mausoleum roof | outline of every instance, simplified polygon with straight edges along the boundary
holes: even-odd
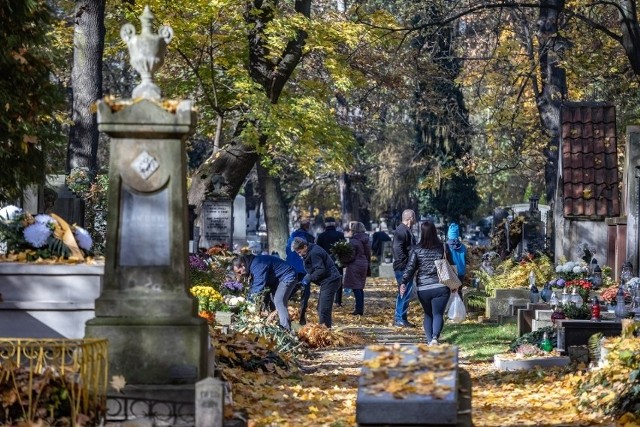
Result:
[[[615,111],[614,105],[603,103],[563,103],[561,109],[561,150],[562,160],[561,164],[564,208],[564,217],[614,217],[620,215],[620,198],[617,159],[617,145]]]

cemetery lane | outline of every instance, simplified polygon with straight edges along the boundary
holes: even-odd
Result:
[[[356,399],[364,345],[378,343],[389,344],[396,343],[413,344],[425,342],[421,326],[414,329],[392,327],[395,287],[392,279],[373,278],[367,281],[365,316],[350,316],[354,297],[347,296],[342,307],[334,307],[335,332],[344,337],[345,346],[315,350],[299,361],[299,368],[286,370],[275,367],[266,375],[259,372],[236,372],[232,375],[234,404],[237,409],[244,408],[249,412],[249,426],[356,426]],[[473,426],[523,426],[527,425],[584,426],[592,425],[613,426],[617,424],[600,416],[576,409],[576,384],[580,379],[583,366],[560,369],[538,369],[522,372],[501,372],[496,370],[492,362],[468,358],[469,349],[460,348],[460,367],[470,373],[472,380],[472,398]],[[408,320],[418,325],[422,324],[422,309],[413,301]],[[442,339],[448,343],[452,339],[452,325],[446,323]],[[318,321],[311,309],[311,322]],[[312,305],[317,297],[312,295]]]

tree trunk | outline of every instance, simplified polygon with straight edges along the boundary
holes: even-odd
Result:
[[[80,168],[86,169],[93,175],[98,169],[97,161],[98,141],[99,136],[96,116],[92,111],[92,105],[102,97],[102,61],[105,31],[104,22],[105,0],[77,0],[75,5],[74,46],[73,67],[71,75],[73,92],[72,118],[73,122],[70,132],[67,161],[67,169]]]
[[[566,97],[567,89],[565,71],[557,64],[564,49],[564,41],[557,35],[559,15],[564,8],[564,0],[540,0],[540,13],[538,23],[539,55],[542,89],[537,99],[537,105],[542,125],[549,139],[544,154],[546,159],[545,170],[545,177],[546,197],[548,202],[554,201],[557,183],[558,153],[560,137],[560,104]]]
[[[265,222],[267,227],[269,251],[277,251],[281,257],[285,258],[285,248],[289,234],[287,209],[285,205],[280,183],[279,178],[272,176],[258,163],[257,168],[259,181],[265,208]]]
[[[218,196],[225,197],[233,200],[238,193],[245,179],[255,164],[258,159],[257,153],[250,148],[238,143],[232,143],[219,150],[216,155],[201,165],[192,177],[188,193],[188,203],[198,206],[197,211],[199,212],[203,200],[211,194],[212,188],[211,183],[214,176],[221,186],[221,191],[217,193]]]
[[[265,30],[274,17],[273,9],[277,7],[277,0],[254,0],[247,3],[246,23],[251,29],[248,34],[249,51],[248,64],[248,71],[252,79],[260,85],[272,104],[276,104],[286,83],[302,58],[302,50],[308,34],[300,29],[289,41],[279,57],[275,57],[266,44]],[[211,190],[212,177],[221,176],[222,180],[217,178],[215,182],[222,182],[224,196],[234,199],[258,159],[254,149],[243,145],[236,139],[233,143],[216,152],[209,160],[199,167],[191,182],[188,197],[189,203],[198,206],[197,211],[201,210],[201,203]],[[296,12],[309,19],[311,0],[295,0],[294,5]],[[267,137],[262,135],[260,144],[266,144]],[[236,129],[235,138],[239,137],[240,131]],[[237,129],[243,128],[241,123]]]
[[[636,75],[640,75],[640,26],[637,19],[636,3],[635,0],[621,0],[619,12],[620,18],[620,24],[622,35],[622,44],[628,59],[633,70]]]
[[[341,220],[343,224],[349,224],[349,222],[353,220],[353,213],[352,194],[351,181],[349,176],[346,172],[340,175],[339,184],[340,195],[341,215]]]

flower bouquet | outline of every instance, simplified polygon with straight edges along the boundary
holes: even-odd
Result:
[[[577,292],[583,300],[583,303],[587,303],[589,299],[589,294],[592,288],[592,284],[588,280],[580,279],[573,279],[575,280],[570,280],[565,283],[565,287],[569,288],[575,288]]]
[[[617,286],[613,286],[603,290],[600,295],[601,300],[608,305],[615,306],[617,302],[616,297],[617,299],[618,288]],[[631,295],[628,291],[624,291],[625,302],[631,302]]]
[[[587,263],[581,260],[582,261],[570,261],[563,264],[557,265],[555,270],[557,274],[562,274],[565,278],[569,280],[574,279],[581,278],[586,275],[589,271]]]
[[[0,259],[7,261],[18,262],[36,261],[49,259],[55,262],[84,262],[86,257],[91,256],[93,243],[92,238],[86,230],[74,224],[70,225],[56,214],[40,214],[35,216],[13,205],[10,205],[0,209]]]
[[[355,251],[353,247],[350,242],[344,241],[338,241],[331,247],[330,252],[334,255],[336,260],[339,267],[343,267],[353,261],[355,257]]]
[[[228,308],[221,293],[212,287],[210,286],[197,285],[190,288],[190,292],[198,300],[198,312],[199,316],[205,318],[207,321],[212,322],[216,311],[224,311]]]

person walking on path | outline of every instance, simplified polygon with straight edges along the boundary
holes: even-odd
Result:
[[[436,228],[432,222],[427,221],[421,224],[421,235],[419,243],[411,252],[404,272],[401,279],[400,290],[400,295],[407,295],[409,283],[415,275],[415,284],[419,301],[424,311],[423,325],[427,341],[430,345],[437,345],[439,337],[444,325],[444,312],[452,291],[445,285],[439,282],[436,266],[434,260],[446,258],[450,261],[443,244],[438,236]]]
[[[331,252],[331,248],[337,241],[346,241],[344,233],[336,229],[336,223],[334,217],[327,217],[325,220],[325,230],[319,234],[316,243],[328,253],[329,253],[334,262],[336,261],[335,257]],[[342,305],[342,295],[343,291],[342,280],[340,287],[336,293],[335,303],[338,307]],[[343,267],[338,267],[338,270],[341,276],[343,275]]]
[[[332,323],[332,312],[335,295],[341,284],[341,277],[335,264],[327,252],[321,247],[313,243],[308,243],[304,238],[295,237],[291,245],[291,249],[301,257],[307,274],[305,276],[302,281],[303,286],[308,288],[312,282],[320,286],[320,290],[318,300],[318,309],[319,323],[331,329]]]
[[[376,257],[379,261],[378,262],[382,259],[383,255],[384,245],[385,242],[390,242],[391,238],[385,231],[378,227],[375,233],[373,233],[372,238],[371,245],[372,255]]]
[[[256,295],[266,291],[265,298],[265,303],[266,307],[270,308],[272,302],[277,311],[280,325],[287,330],[291,330],[290,320],[287,305],[290,297],[297,283],[295,270],[290,265],[280,258],[272,255],[261,255],[255,256],[250,254],[237,257],[232,261],[232,266],[234,273],[242,279],[249,279],[250,287],[248,294],[248,299],[253,299]]]
[[[447,245],[450,258],[457,269],[457,274],[461,282],[463,281],[466,270],[466,259],[467,247],[460,241],[459,226],[454,222],[448,227],[447,238]]]
[[[401,280],[408,261],[411,248],[415,245],[415,239],[411,231],[411,227],[415,224],[416,220],[415,211],[408,209],[402,212],[402,223],[395,229],[392,247],[394,260],[393,265],[394,274],[398,285],[398,291],[394,316],[394,325],[400,327],[416,327],[407,320],[410,297],[413,284],[413,280],[409,280],[406,284],[406,293],[400,293]]]
[[[353,261],[347,264],[344,277],[344,288],[353,290],[355,301],[355,306],[354,311],[350,314],[363,316],[364,312],[364,289],[370,265],[371,251],[368,237],[364,224],[360,222],[352,222],[350,229],[352,234],[349,240],[354,249],[354,257]]]
[[[309,243],[314,243],[315,239],[309,231],[310,227],[310,220],[306,218],[300,219],[299,227],[292,232],[286,244],[285,253],[286,251],[286,260],[294,269],[297,275],[297,284],[291,296],[295,295],[299,288],[301,291],[300,314],[300,324],[302,325],[306,324],[306,313],[310,296],[310,287],[301,286],[301,282],[306,273],[304,267],[302,260],[295,252],[291,250],[291,244],[296,237],[304,238]]]

